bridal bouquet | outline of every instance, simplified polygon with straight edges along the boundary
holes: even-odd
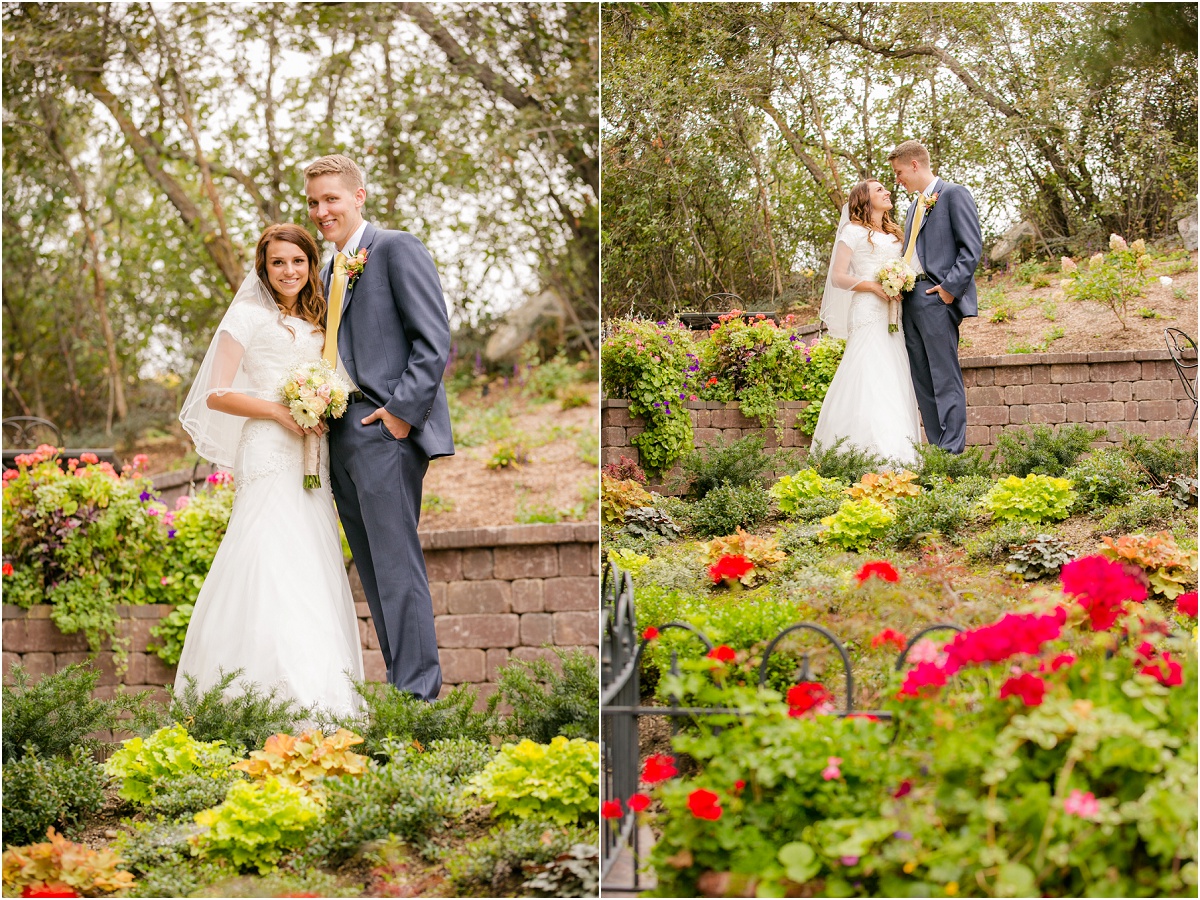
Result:
[[[283,382],[280,393],[294,420],[304,428],[314,427],[321,419],[340,418],[346,410],[350,385],[325,359],[301,364]],[[304,488],[309,489],[321,487],[319,471],[320,437],[315,434],[306,434],[304,440]]]
[[[877,278],[890,298],[888,304],[888,333],[894,333],[898,331],[900,307],[900,296],[903,291],[911,290],[915,284],[916,276],[909,264],[904,258],[900,257],[889,261],[880,268]]]

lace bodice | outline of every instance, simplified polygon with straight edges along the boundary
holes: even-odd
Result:
[[[244,349],[243,368],[251,382],[250,387],[264,397],[273,399],[283,379],[299,364],[320,358],[323,347],[323,334],[314,331],[310,323],[295,317],[280,317],[252,304],[241,304],[238,308],[232,309],[222,324],[222,330],[228,331]]]
[[[244,348],[242,367],[250,382],[249,388],[264,399],[277,400],[280,385],[297,366],[320,358],[323,345],[323,335],[302,319],[287,316],[282,320],[265,309],[243,306],[236,314],[227,316],[223,326]],[[240,489],[264,477],[283,473],[295,478],[298,488],[303,480],[303,439],[270,419],[248,419],[243,427],[234,464],[235,489]],[[320,472],[323,491],[329,491],[328,454],[327,438],[321,438]]]
[[[849,271],[854,278],[869,281],[876,281],[879,270],[885,263],[902,255],[901,242],[892,235],[870,231],[862,226],[851,224],[843,232],[841,241],[851,246],[852,252]],[[855,291],[851,299],[848,326],[848,337],[864,327],[887,328],[887,304],[875,294],[863,291]]]
[[[893,236],[885,233],[868,231],[865,227],[855,224],[846,225],[840,241],[850,246],[852,253],[850,268],[851,273],[861,279],[875,280],[879,270],[887,261],[900,257],[902,253],[901,241]]]

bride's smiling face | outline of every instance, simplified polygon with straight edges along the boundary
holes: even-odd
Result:
[[[266,253],[266,269],[269,282],[279,300],[289,301],[298,296],[309,280],[309,264],[307,256],[301,247],[286,241],[271,241],[268,245]]]
[[[881,182],[872,181],[869,187],[869,195],[872,212],[885,213],[893,208],[893,204],[890,192]]]

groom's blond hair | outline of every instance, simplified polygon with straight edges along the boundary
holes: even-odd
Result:
[[[926,167],[930,167],[930,156],[926,147],[917,140],[906,140],[898,145],[887,157],[888,162],[897,161],[903,164],[911,161],[916,160]]]
[[[352,191],[356,191],[360,188],[366,188],[361,170],[355,162],[344,155],[335,154],[320,157],[304,169],[305,183],[315,178],[328,175],[338,175]]]

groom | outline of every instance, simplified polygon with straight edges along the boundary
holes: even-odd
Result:
[[[907,214],[904,245],[907,250],[919,201],[924,207],[911,264],[918,277],[912,291],[903,295],[902,318],[912,377],[923,424],[928,442],[959,455],[966,447],[966,395],[958,356],[959,326],[963,318],[978,316],[974,273],[982,253],[982,239],[975,202],[968,189],[933,175],[926,146],[912,139],[897,146],[888,157],[898,183],[906,190],[925,196],[911,204]]]
[[[337,327],[337,351],[356,387],[344,416],[330,422],[331,487],[367,598],[391,685],[430,702],[438,697],[441,676],[430,591],[417,529],[422,499],[422,483],[430,459],[455,453],[443,377],[451,342],[447,312],[434,262],[423,244],[410,233],[378,229],[363,220],[361,212],[367,194],[359,166],[343,155],[322,156],[304,170],[309,216],[338,252],[321,273],[329,297],[333,266],[350,260],[349,278],[338,323],[331,317],[326,329]],[[360,271],[353,258],[367,254]]]

